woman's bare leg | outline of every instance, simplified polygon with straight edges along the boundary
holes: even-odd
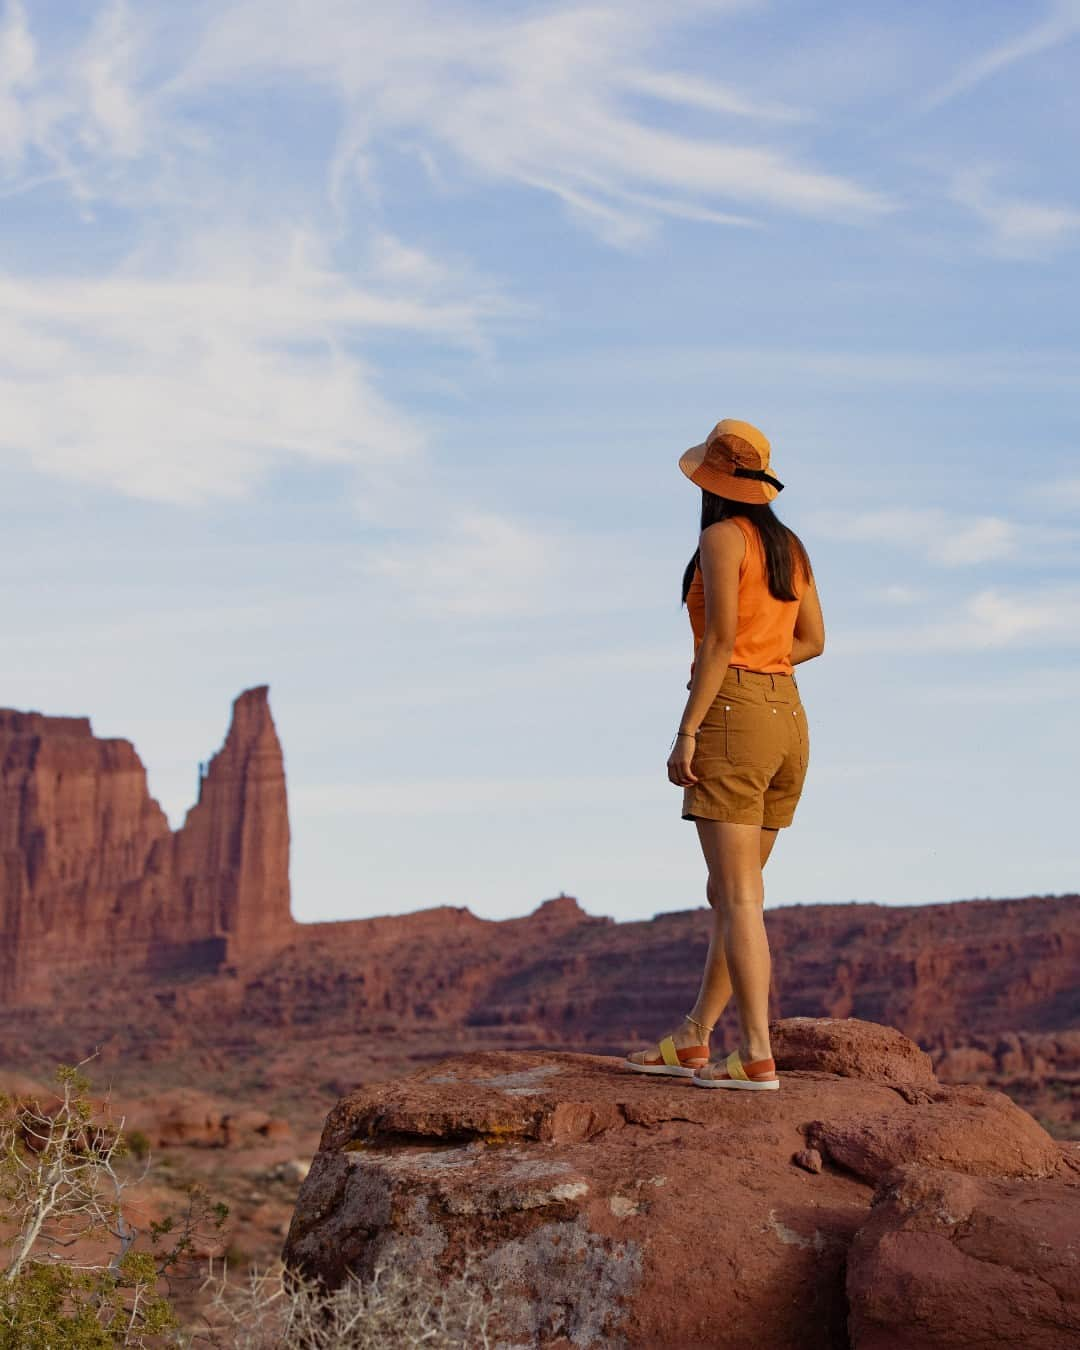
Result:
[[[679,1048],[707,1043],[708,1039],[696,1021],[710,1028],[718,1021],[732,994],[732,984],[725,952],[725,906],[721,903],[722,891],[718,879],[720,872],[711,865],[702,826],[715,826],[717,822],[697,820],[699,838],[710,871],[705,893],[713,913],[712,933],[697,1001],[690,1010],[690,1015],[695,1021],[685,1020],[671,1033],[674,1044]],[[770,855],[778,834],[777,830],[761,828],[759,832],[759,870],[763,868]],[[657,1055],[655,1049],[635,1053],[629,1057],[640,1061]],[[743,829],[757,829],[757,827],[737,827]]]
[[[720,870],[710,864],[706,892],[713,915],[712,933],[698,998],[690,1013],[693,1018],[711,1027],[719,1020],[732,994],[732,982],[726,957],[724,933],[726,913],[720,879]],[[762,828],[759,832],[759,869],[763,869],[770,855],[779,830]],[[700,827],[716,826],[717,822],[698,820],[699,836],[708,865],[709,849],[714,846]],[[757,827],[739,827],[745,829],[753,829]]]
[[[730,992],[734,993],[739,1014],[741,1037],[738,1053],[745,1062],[772,1057],[768,1029],[768,1009],[771,963],[763,913],[764,894],[762,868],[776,834],[760,827],[699,819],[696,823],[709,874],[708,893],[714,916],[714,931],[702,986],[704,1008],[692,1010],[695,1017],[719,1016]]]

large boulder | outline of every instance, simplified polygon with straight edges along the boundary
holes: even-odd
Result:
[[[866,1078],[884,1082],[932,1082],[935,1077],[931,1057],[906,1036],[894,1028],[855,1018],[827,1018],[793,1017],[773,1023],[771,1029],[773,1053],[779,1070],[803,1070],[835,1073],[842,1076]]]
[[[974,1086],[949,1086],[934,1084],[926,1088],[898,1089],[909,1110],[846,1111],[841,1115],[812,1123],[807,1130],[808,1142],[836,1164],[873,1183],[901,1163],[919,1161],[973,1175],[1039,1178],[1053,1175],[1061,1165],[1061,1148],[1032,1117],[999,1092]]]
[[[811,1127],[848,1118],[903,1121],[947,1115],[951,1092],[979,1167],[994,1153],[986,1133],[1000,1136],[1001,1111],[971,1112],[972,1091],[850,1076],[814,1066],[806,1047],[813,1028],[798,1028],[808,1068],[785,1072],[776,1093],[704,1091],[685,1080],[631,1074],[614,1059],[583,1055],[494,1052],[460,1056],[396,1081],[351,1094],[330,1113],[313,1167],[300,1191],[285,1250],[286,1264],[336,1288],[351,1270],[367,1276],[380,1265],[403,1265],[440,1283],[468,1263],[496,1293],[500,1336],[514,1346],[731,1348],[846,1347],[847,1341],[846,1259],[852,1239],[869,1215],[874,1186],[866,1168],[838,1161],[826,1132]],[[822,1028],[822,1063],[833,1063],[837,1032],[831,1023]],[[805,1167],[810,1135],[825,1150],[819,1172]],[[906,1162],[910,1128],[895,1131],[896,1153],[891,1166]],[[1060,1164],[1060,1150],[1045,1136],[1045,1157]],[[882,1027],[882,1045],[896,1039]]]
[[[1026,1350],[1057,1350],[1080,1345],[1080,1188],[1063,1177],[1034,1181],[978,1177],[907,1163],[882,1183],[869,1218],[854,1239],[848,1262],[847,1287],[850,1303],[850,1334],[853,1350],[964,1350],[983,1346],[1022,1347]]]

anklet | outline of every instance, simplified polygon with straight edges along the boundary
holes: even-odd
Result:
[[[684,1020],[698,1027],[707,1036],[711,1033],[715,1026],[707,1026],[702,1022],[690,1015],[684,1015]]]

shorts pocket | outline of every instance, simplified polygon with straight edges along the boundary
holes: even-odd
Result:
[[[725,700],[721,705],[723,720],[723,731],[722,746],[724,759],[732,765],[744,765],[752,763],[760,752],[761,725],[763,708],[759,705]]]

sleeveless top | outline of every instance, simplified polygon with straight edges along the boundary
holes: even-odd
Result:
[[[744,516],[732,516],[746,539],[745,554],[739,570],[736,635],[730,665],[749,670],[790,675],[793,669],[790,660],[796,617],[807,585],[800,567],[794,567],[793,587],[798,597],[795,601],[781,601],[772,596],[768,589],[764,550],[757,528]],[[696,566],[686,601],[693,634],[695,659],[705,628],[705,603],[703,578],[700,566]]]

